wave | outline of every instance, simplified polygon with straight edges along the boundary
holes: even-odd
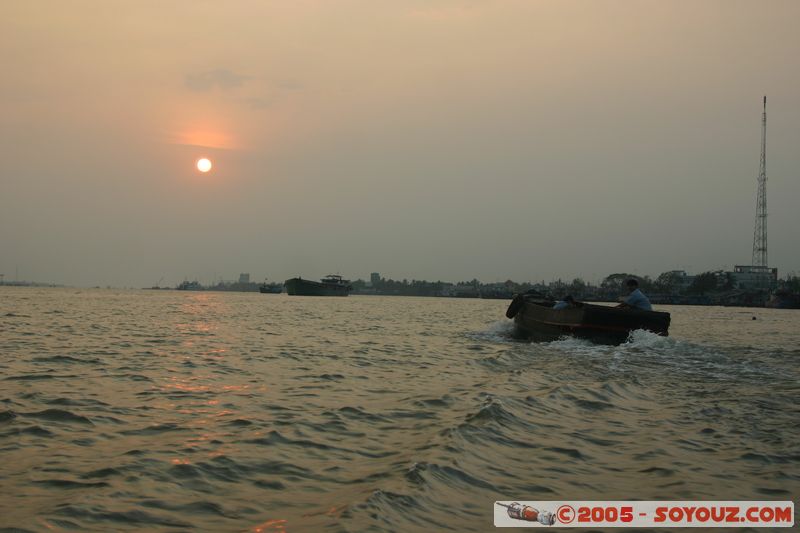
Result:
[[[69,411],[58,409],[48,409],[38,412],[22,414],[24,415],[22,416],[36,418],[49,421],[71,423],[76,423],[90,425],[94,425],[92,421],[88,418],[80,415],[75,414]]]
[[[406,473],[406,478],[414,484],[419,484],[428,485],[435,481],[441,482],[449,487],[463,491],[473,490],[477,488],[486,490],[497,491],[497,488],[492,483],[471,475],[463,470],[452,466],[442,465],[434,463],[420,462],[414,464]]]
[[[31,360],[34,362],[54,363],[69,364],[104,364],[99,358],[92,358],[84,359],[65,355],[56,355],[52,356],[46,356],[36,357]]]
[[[139,505],[146,507],[164,510],[181,512],[190,515],[198,513],[216,515],[222,517],[235,519],[240,517],[235,513],[224,509],[224,507],[214,502],[204,500],[196,501],[184,504],[174,504],[158,499],[149,499],[139,502]]]
[[[48,480],[36,480],[34,483],[47,486],[52,488],[67,489],[104,488],[111,486],[105,482],[80,482],[62,479],[50,479]]]
[[[308,439],[293,439],[286,437],[274,429],[265,436],[245,441],[247,443],[265,446],[288,446],[320,450],[328,452],[341,452],[347,454],[355,454],[371,458],[383,458],[398,454],[389,450],[381,452],[369,452],[363,449],[350,449],[318,442]]]
[[[182,427],[178,424],[172,423],[164,423],[148,426],[144,428],[121,431],[120,434],[125,435],[156,435],[168,432],[188,431],[188,428]]]
[[[510,341],[514,340],[513,332],[515,327],[513,321],[509,320],[498,320],[486,326],[486,328],[480,331],[474,332],[469,335],[473,338],[498,342]]]
[[[83,520],[94,523],[110,522],[127,526],[147,527],[158,526],[174,528],[194,528],[194,525],[183,520],[178,520],[174,518],[164,517],[138,510],[126,511],[111,511],[93,506],[89,509],[77,504],[61,504],[54,514]]]

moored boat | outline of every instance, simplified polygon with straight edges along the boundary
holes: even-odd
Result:
[[[786,291],[778,291],[773,294],[771,298],[766,302],[765,307],[779,309],[800,309],[800,294],[793,294]]]
[[[317,282],[303,279],[299,277],[286,280],[285,284],[288,295],[309,296],[347,296],[352,289],[350,282],[337,275],[328,275]]]
[[[670,323],[670,314],[665,312],[652,311],[596,305],[579,302],[574,306],[565,309],[553,310],[554,302],[535,295],[516,295],[509,307],[505,316],[514,319],[516,336],[537,341],[553,341],[565,336],[573,336],[586,339],[603,344],[620,344],[627,340],[631,332],[638,330],[647,330],[662,336],[667,336]]]
[[[281,293],[283,289],[283,285],[279,283],[267,283],[266,280],[259,287],[260,293]]]

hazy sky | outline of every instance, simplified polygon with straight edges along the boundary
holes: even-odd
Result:
[[[320,276],[334,271],[355,279],[375,271],[394,279],[501,280],[599,279],[615,271],[652,275],[679,268],[695,272],[751,263],[763,95],[768,95],[768,192],[769,260],[781,274],[800,270],[800,31],[800,2],[794,1],[349,1],[5,1],[0,8],[0,273],[22,279],[81,285],[146,286],[251,274],[252,279]],[[206,155],[215,169],[201,176],[194,162]]]

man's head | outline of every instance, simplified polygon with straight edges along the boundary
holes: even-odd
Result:
[[[627,280],[625,284],[629,292],[632,292],[638,288],[638,281],[632,278]]]
[[[564,297],[564,301],[570,303],[574,303],[574,297],[573,299],[572,295],[567,295]]]

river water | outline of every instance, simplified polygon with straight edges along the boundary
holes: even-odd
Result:
[[[491,531],[495,500],[623,500],[630,499],[797,500],[800,484],[800,310],[656,306],[672,313],[671,338],[638,332],[622,346],[598,346],[572,339],[536,345],[512,340],[504,312],[508,301],[389,297],[309,298],[262,294],[14,288],[0,286],[0,527],[37,531],[179,530],[236,531]]]

